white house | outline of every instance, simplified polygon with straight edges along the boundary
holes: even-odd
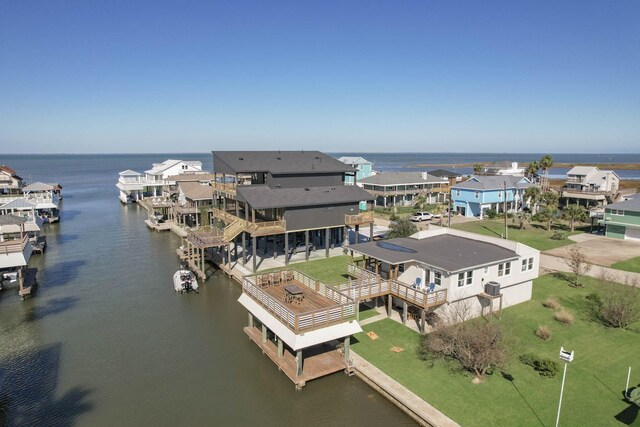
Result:
[[[4,165],[0,165],[0,194],[20,194],[22,190],[23,184],[22,178],[17,175],[15,170],[9,167]]]
[[[349,246],[350,250],[376,260],[380,265],[378,273],[394,276],[396,271],[398,282],[426,291],[427,298],[431,292],[446,296],[446,301],[434,306],[432,311],[446,317],[457,302],[465,302],[471,310],[470,315],[477,316],[484,312],[491,311],[517,304],[531,299],[532,291],[532,281],[538,276],[540,251],[517,242],[466,232],[450,228],[432,227],[427,230],[421,231],[408,238],[401,238],[370,242]]]
[[[131,170],[126,170],[119,173],[119,178],[116,186],[119,190],[119,198],[124,203],[141,200],[147,197],[153,197],[163,195],[163,186],[176,185],[169,178],[173,176],[184,174],[202,173],[202,163],[199,161],[188,161],[169,159],[161,163],[154,163],[151,169],[145,171],[144,174]]]
[[[600,170],[599,168],[590,166],[575,166],[567,172],[567,179],[563,188],[562,195],[566,200],[567,204],[572,202],[580,204],[582,201],[586,205],[602,205],[618,201],[616,194],[618,191],[620,178],[614,171],[608,170]]]

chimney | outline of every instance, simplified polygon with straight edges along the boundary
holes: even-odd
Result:
[[[517,170],[518,168],[518,162],[512,162],[511,165],[512,170]]]
[[[428,178],[428,173],[425,171],[423,171],[421,175],[422,175],[422,178],[423,180],[427,180]]]

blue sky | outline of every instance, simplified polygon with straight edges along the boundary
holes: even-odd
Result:
[[[29,153],[72,152],[196,152],[214,149],[318,149],[326,151],[489,152],[640,152],[640,2],[631,0],[607,1],[388,1],[172,2],[150,1],[24,1],[0,2],[0,152]]]

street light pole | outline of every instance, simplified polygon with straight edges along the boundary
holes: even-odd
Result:
[[[556,422],[555,426],[558,427],[562,402],[564,386],[565,382],[567,367],[568,363],[572,362],[574,355],[574,351],[569,352],[565,350],[562,346],[560,352],[559,358],[565,362],[561,389],[559,402]]]

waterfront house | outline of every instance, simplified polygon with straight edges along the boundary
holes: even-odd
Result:
[[[178,226],[185,227],[198,227],[201,225],[210,225],[211,221],[210,216],[210,209],[213,203],[213,189],[208,179],[203,182],[197,181],[193,181],[188,178],[185,181],[178,180],[177,187],[178,187],[177,200],[173,207],[174,213],[174,220]]]
[[[170,177],[183,174],[189,174],[204,173],[202,170],[202,163],[198,161],[188,161],[169,159],[161,163],[153,163],[151,169],[145,171],[144,174],[133,170],[126,170],[119,173],[119,178],[116,186],[119,190],[119,197],[122,203],[136,202],[144,199],[147,197],[156,197],[166,195],[163,189],[166,187],[168,192],[171,185],[175,185],[175,182],[170,180]]]
[[[521,177],[525,175],[525,168],[519,166],[518,162],[495,162],[481,165],[480,170],[475,171],[474,174],[479,175],[492,175],[503,176],[507,175],[512,176],[519,176]]]
[[[22,193],[22,189],[24,184],[22,178],[17,175],[16,171],[9,167],[4,165],[0,165],[0,195],[18,195]]]
[[[504,210],[504,202],[507,201],[507,212],[520,211],[526,204],[524,197],[525,190],[533,184],[525,177],[505,175],[503,176],[475,176],[464,182],[457,184],[452,187],[451,194],[454,210],[466,217],[483,217],[487,210],[492,209],[498,212]]]
[[[349,352],[351,335],[362,331],[357,321],[358,304],[356,300],[341,292],[295,270],[286,270],[276,272],[243,276],[242,282],[243,292],[238,301],[248,312],[248,326],[243,329],[249,336],[276,364],[295,384],[299,390],[310,380],[343,370],[350,371],[351,367]]]
[[[623,239],[632,239],[636,240],[640,239],[640,196],[636,196],[628,200],[607,205],[604,208],[603,222],[605,226],[605,235],[608,237]]]
[[[311,251],[322,248],[328,258],[330,247],[341,245],[348,233],[347,227],[355,227],[357,232],[360,225],[370,224],[373,229],[373,212],[361,212],[361,201],[371,201],[371,196],[359,186],[345,185],[345,175],[356,175],[356,170],[338,160],[318,151],[213,151],[213,160],[215,180],[213,185],[212,229],[192,231],[188,235],[189,251],[198,253],[191,257],[192,267],[202,272],[204,261],[204,249],[214,247],[229,249],[233,244],[236,254],[241,241],[243,263],[247,262],[250,247],[254,272],[257,268],[257,247],[262,243],[264,255],[271,242],[270,252],[275,257],[283,253],[287,265],[292,255],[303,252],[307,260]]]
[[[1,233],[6,238],[6,234],[13,234],[17,235],[21,230],[29,235],[29,239],[34,249],[41,252],[45,250],[46,243],[44,236],[40,236],[43,224],[43,220],[37,213],[35,204],[23,198],[16,198],[10,202],[0,205],[0,215],[9,215],[24,219],[24,222],[20,224],[8,224],[3,227]]]
[[[373,163],[361,157],[356,157],[342,156],[338,160],[352,167],[357,171],[356,175],[345,175],[345,185],[353,185],[360,182],[363,179],[375,174],[373,170]]]
[[[22,217],[13,215],[0,215],[0,272],[7,271],[16,271],[17,274],[15,279],[18,283],[19,291],[21,298],[31,293],[32,285],[35,281],[35,274],[26,268],[32,253],[32,246],[24,227],[26,219]],[[26,277],[27,272],[31,273]]]
[[[620,197],[619,186],[620,179],[614,171],[608,170],[601,170],[597,167],[585,166],[575,166],[567,172],[567,179],[562,189],[561,197],[565,199],[567,205],[571,203],[582,204],[588,207],[593,206],[601,206],[618,201]]]
[[[404,321],[407,316],[407,303],[443,316],[448,316],[451,305],[461,302],[466,303],[474,316],[493,311],[529,300],[532,293],[532,281],[538,276],[540,251],[517,242],[441,227],[431,226],[426,230],[421,231],[408,238],[400,238],[350,245],[347,249],[364,256],[364,269],[378,277],[390,283],[391,287],[387,291],[391,297],[403,301]]]
[[[59,214],[58,203],[60,199],[60,194],[61,186],[56,183],[53,184],[38,182],[37,182],[24,186],[23,191],[24,199],[31,203],[35,204],[36,212],[47,222],[58,222],[60,217]]]
[[[414,199],[420,195],[424,195],[426,203],[434,203],[446,201],[449,191],[449,187],[450,183],[448,178],[442,178],[431,175],[426,172],[385,172],[363,179],[360,183],[374,198],[374,206],[410,206],[415,203]]]

